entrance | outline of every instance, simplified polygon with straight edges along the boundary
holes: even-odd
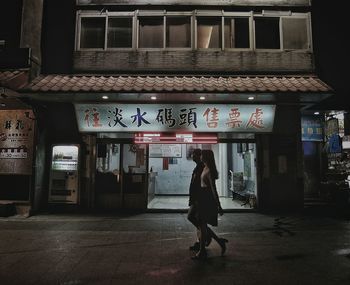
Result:
[[[179,144],[171,145],[172,149],[167,145],[149,145],[149,155],[148,170],[149,174],[148,197],[148,209],[188,209],[188,194],[191,177],[195,164],[192,159],[191,155],[194,148],[209,149],[213,150],[219,175],[219,179],[215,182],[223,209],[250,209],[256,206],[257,189],[256,176],[256,147],[255,143],[241,142],[243,143],[226,143],[197,145],[191,144]]]
[[[96,167],[95,176],[95,203],[97,208],[110,210],[117,209],[141,209],[146,208],[147,182],[147,152],[146,144],[141,144],[137,145],[133,144],[103,143],[97,143]]]
[[[209,144],[146,144],[114,143],[110,140],[106,142],[98,142],[96,152],[95,188],[95,204],[97,208],[108,210],[117,209],[188,209],[188,195],[191,176],[195,164],[192,159],[191,155],[194,148],[209,149],[213,150],[219,175],[219,179],[215,182],[223,209],[250,209],[255,207],[257,194],[256,171],[256,146],[254,142],[244,142]]]

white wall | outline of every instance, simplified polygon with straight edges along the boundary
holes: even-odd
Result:
[[[176,158],[177,164],[169,164],[169,170],[163,170],[163,158],[149,158],[149,171],[152,167],[152,172],[157,172],[157,175],[155,179],[155,194],[172,195],[185,195],[189,193],[189,187],[192,174],[193,170],[196,165],[191,158],[189,159],[186,158],[186,144],[182,144],[182,158]]]

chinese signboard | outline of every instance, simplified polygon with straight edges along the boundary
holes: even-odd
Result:
[[[75,107],[78,124],[80,132],[147,132],[151,131],[160,132],[184,131],[197,132],[272,132],[274,119],[275,109],[275,105],[247,105],[225,104],[200,104],[196,105],[190,104],[121,104],[76,104]]]
[[[0,174],[15,174],[30,175],[32,172],[33,139],[34,127],[33,121],[34,117],[32,110],[0,110]]]
[[[302,116],[301,120],[302,134],[302,141],[323,141],[323,121],[321,117],[319,116]]]

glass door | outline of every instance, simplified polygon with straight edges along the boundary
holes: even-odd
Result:
[[[106,210],[121,209],[142,209],[146,208],[147,178],[147,148],[145,144],[125,144],[109,142],[106,143],[101,141],[97,143],[96,158],[95,185],[95,203],[97,208]]]
[[[95,182],[95,199],[96,207],[102,209],[118,209],[122,207],[122,195],[120,163],[121,159],[121,144],[113,143],[105,143],[99,142],[97,144],[96,159]]]
[[[127,209],[146,209],[147,205],[147,188],[148,184],[147,165],[147,144],[122,144],[122,187],[123,203],[123,207]]]

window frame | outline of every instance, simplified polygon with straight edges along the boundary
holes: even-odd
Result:
[[[223,15],[224,14],[223,10],[195,10],[194,13],[194,41],[195,39],[194,45],[194,49],[200,51],[222,51],[224,48],[223,43],[224,45],[223,30],[223,22],[224,24]],[[221,32],[221,44],[220,42],[221,47],[217,48],[198,48],[198,18],[200,18],[201,17],[206,17],[211,18],[209,17],[217,18],[221,18],[220,24]]]
[[[295,52],[300,51],[304,52],[313,50],[311,22],[311,12],[301,13],[293,13],[289,11],[269,11],[255,12],[251,11],[247,12],[226,12],[223,10],[202,10],[180,11],[152,10],[140,10],[117,12],[106,11],[102,12],[95,10],[83,11],[85,10],[78,10],[76,20],[75,51],[167,51],[234,51],[251,51],[274,52],[291,51]],[[280,49],[268,49],[256,48],[256,26],[255,19],[260,17],[279,18],[279,25]],[[140,28],[139,17],[163,17],[163,45],[159,48],[139,48],[139,36]],[[197,28],[198,26],[198,17],[214,17],[221,18],[220,26],[221,28],[221,48],[198,48]],[[229,18],[248,18],[249,24],[249,48],[225,48],[225,19]],[[283,18],[306,19],[307,45],[308,49],[285,49],[283,42]],[[81,32],[82,28],[81,24],[83,18],[105,18],[105,23],[104,48],[81,48]],[[166,47],[167,37],[167,17],[190,17],[190,47]],[[131,47],[125,47],[121,48],[115,47],[108,47],[108,26],[109,18],[132,18],[132,43]]]
[[[112,51],[126,51],[135,50],[135,40],[134,36],[135,24],[135,12],[112,12],[106,11],[107,17],[106,23],[106,27],[105,50]],[[124,47],[120,48],[116,47],[108,47],[108,26],[109,18],[131,18],[132,20],[132,28],[131,26],[132,34],[132,42],[131,47]]]
[[[81,51],[105,51],[106,49],[106,34],[107,30],[106,23],[107,23],[106,14],[102,14],[94,12],[84,12],[80,11],[77,18],[76,23],[77,28],[75,29],[77,30],[76,43],[75,41],[76,50]],[[104,47],[102,48],[81,48],[81,29],[82,31],[81,20],[84,18],[105,18],[105,32]]]
[[[145,11],[147,12],[142,11],[138,11],[137,16],[136,14],[137,21],[136,19],[137,24],[136,31],[136,49],[140,51],[160,51],[164,50],[165,42],[165,11]],[[148,17],[152,18],[153,17],[162,17],[163,23],[162,28],[163,26],[163,42],[162,47],[152,48],[149,47],[145,48],[140,47],[140,18],[148,18]]]
[[[193,36],[193,12],[166,12],[164,23],[164,48],[165,50],[174,51],[188,51],[192,50],[194,45]],[[167,17],[175,18],[178,17],[189,17],[190,19],[190,47],[167,47],[166,45],[167,37],[166,39],[167,33],[166,35],[167,21]]]
[[[284,48],[283,37],[282,37],[281,41],[282,40],[281,46],[283,51],[309,51],[313,49],[312,40],[312,36],[311,31],[312,33],[311,24],[310,17],[311,17],[310,13],[293,13],[289,16],[281,16],[280,19],[280,28],[282,36],[283,36],[283,20],[284,18],[289,19],[306,19],[306,28],[307,44],[308,48],[304,49],[290,49]]]
[[[311,28],[310,13],[294,13],[282,11],[274,11],[274,13],[270,13],[266,14],[262,13],[255,13],[252,15],[253,25],[254,44],[253,49],[256,51],[271,52],[294,51],[311,51],[313,50]],[[279,19],[279,28],[280,44],[280,48],[278,49],[268,49],[256,48],[256,33],[255,18],[260,18],[258,17],[277,18]],[[292,19],[306,19],[307,25],[307,34],[308,48],[306,49],[286,49],[285,50],[283,41],[284,39],[282,21],[283,18]]]
[[[253,22],[253,13],[252,11],[250,12],[223,12],[222,35],[222,42],[223,50],[230,51],[252,51],[254,46]],[[226,48],[225,45],[225,35],[224,37],[225,32],[224,28],[225,23],[225,19],[231,19],[234,18],[248,18],[249,32],[249,48]]]
[[[260,13],[258,14],[254,14],[253,17],[253,25],[254,43],[254,48],[253,46],[254,51],[271,52],[280,52],[284,50],[282,48],[283,44],[282,32],[281,23],[281,16],[276,14],[277,15],[265,15]],[[278,24],[279,28],[279,45],[280,45],[279,49],[263,48],[257,48],[256,45],[256,25],[255,18],[278,18],[279,22]]]

